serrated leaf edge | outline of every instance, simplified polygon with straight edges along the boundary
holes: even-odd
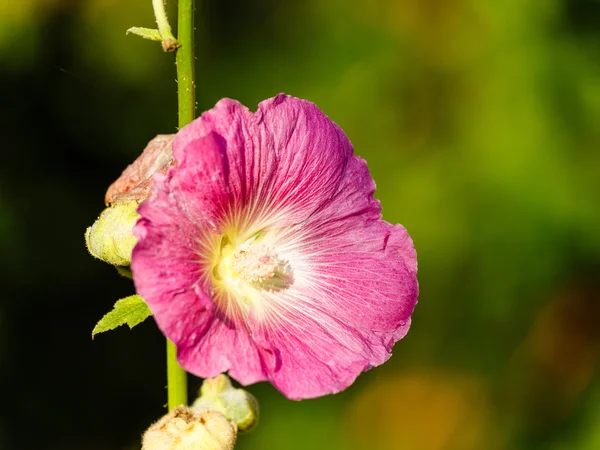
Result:
[[[113,330],[119,326],[126,325],[131,329],[144,321],[153,314],[152,313],[144,300],[141,296],[135,294],[130,296],[120,299],[113,305],[113,309],[104,315],[97,323],[92,331],[92,340],[94,339],[95,335]],[[135,308],[140,307],[145,307],[147,310],[147,315],[140,320],[132,324],[131,324],[126,320],[120,320],[131,314],[131,312],[118,314],[118,306],[119,302],[128,301],[126,300],[135,299],[139,299],[139,305],[133,307]],[[108,328],[98,331],[99,328],[104,320],[112,315],[116,316],[114,322],[118,323],[110,328]]]

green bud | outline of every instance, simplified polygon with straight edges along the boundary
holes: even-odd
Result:
[[[142,450],[233,450],[237,434],[236,426],[226,419],[222,414],[213,411],[199,412],[184,406],[179,406],[164,416],[144,433],[142,440]]]
[[[192,404],[192,409],[199,411],[217,411],[224,415],[226,418],[236,424],[240,432],[244,432],[249,431],[257,425],[259,417],[259,406],[255,397],[247,391],[233,387],[230,380],[224,373],[214,378],[205,379],[200,390],[198,399]]]
[[[88,250],[93,256],[115,266],[130,266],[131,258],[132,251],[137,242],[137,238],[132,234],[132,229],[140,216],[137,212],[138,203],[136,200],[123,203],[116,203],[105,209],[100,215],[93,225],[86,230],[85,237]]]

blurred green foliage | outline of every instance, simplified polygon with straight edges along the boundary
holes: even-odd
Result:
[[[197,1],[198,111],[209,109],[220,97],[233,97],[251,107],[281,91],[314,101],[347,132],[358,154],[366,158],[377,183],[386,221],[403,223],[414,238],[419,256],[421,294],[409,335],[395,346],[395,356],[384,366],[366,373],[346,392],[316,400],[291,403],[265,383],[250,387],[261,403],[262,419],[257,431],[239,438],[238,449],[519,450],[599,449],[600,391],[599,360],[600,178],[600,3],[593,0],[409,0]],[[0,449],[136,449],[143,429],[162,414],[164,378],[162,339],[151,320],[130,332],[120,330],[90,341],[92,326],[116,299],[133,293],[131,284],[85,253],[83,233],[101,210],[104,190],[155,134],[175,132],[176,92],[174,59],[157,44],[124,34],[130,26],[152,26],[151,0],[3,0],[0,4],[0,129],[4,148],[0,176],[0,287],[0,382],[9,389],[0,413]],[[40,433],[28,435],[34,422]]]

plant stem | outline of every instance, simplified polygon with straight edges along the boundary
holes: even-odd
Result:
[[[178,88],[178,106],[179,118],[178,123],[180,129],[195,119],[195,78],[194,23],[194,14],[195,0],[178,0],[178,42],[180,46],[177,50],[176,57]],[[167,340],[167,362],[168,396],[169,411],[180,405],[187,405],[187,374],[178,364],[176,356],[176,347],[171,341]]]
[[[176,354],[176,346],[171,341],[167,339],[167,369],[168,391],[168,406],[170,411],[180,405],[187,405],[187,373],[178,365]]]
[[[180,129],[195,119],[195,110],[196,106],[195,93],[195,75],[194,20],[195,0],[179,0],[178,17],[178,40],[180,47],[177,51],[176,56],[178,88],[179,120],[179,127]]]

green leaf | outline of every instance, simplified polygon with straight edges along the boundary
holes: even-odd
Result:
[[[130,329],[142,322],[152,314],[142,297],[138,295],[134,295],[118,300],[115,304],[112,311],[108,313],[97,323],[92,332],[92,340],[96,334],[111,330],[121,325],[127,324]]]
[[[139,27],[132,27],[126,31],[126,34],[130,34],[129,33],[137,35],[143,38],[148,39],[155,41],[162,41],[163,39],[158,29],[154,29]]]

